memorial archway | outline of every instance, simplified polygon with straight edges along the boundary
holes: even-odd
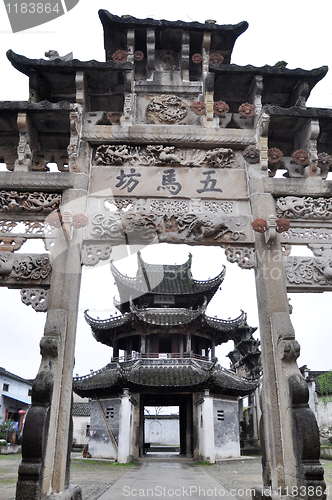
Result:
[[[311,70],[229,65],[235,39],[248,28],[245,22],[233,26],[120,18],[100,10],[104,31],[106,63],[70,61],[51,55],[49,60],[29,59],[9,51],[8,56],[15,68],[29,76],[30,102],[0,103],[0,160],[9,171],[0,173],[1,247],[1,286],[33,290],[42,300],[49,289],[45,330],[41,343],[41,365],[33,387],[32,406],[27,415],[16,500],[35,500],[48,497],[79,498],[81,489],[69,487],[68,459],[72,378],[81,268],[108,257],[114,244],[145,244],[153,241],[222,246],[230,261],[255,268],[263,364],[263,435],[265,443],[263,470],[264,484],[280,495],[300,486],[306,497],[324,497],[323,470],[319,461],[319,436],[315,418],[308,406],[307,386],[296,364],[300,349],[289,317],[287,291],[322,291],[331,289],[331,182],[326,180],[332,154],[331,111],[305,107],[311,89],[326,73],[327,67]],[[41,238],[46,244],[46,254],[15,253],[27,238]],[[287,256],[287,246],[305,243],[312,249],[313,257],[303,259]],[[285,170],[285,178],[273,178],[279,168]],[[49,162],[57,164],[58,172],[48,172]]]

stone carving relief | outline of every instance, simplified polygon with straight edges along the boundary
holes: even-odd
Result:
[[[163,123],[172,124],[180,122],[187,114],[187,106],[180,97],[173,95],[165,95],[167,94],[153,97],[146,110],[146,119],[147,123]]]
[[[82,265],[92,266],[96,265],[100,260],[109,260],[112,250],[112,246],[108,244],[102,245],[94,245],[84,245],[82,252]]]
[[[0,212],[6,212],[11,214],[24,213],[29,213],[48,214],[59,207],[61,200],[61,193],[33,192],[28,192],[8,191],[0,190]]]
[[[234,151],[229,148],[215,148],[211,150],[195,149],[181,149],[174,146],[153,145],[141,146],[117,145],[101,145],[96,149],[95,158],[96,165],[129,165],[152,166],[165,165],[171,163],[186,166],[200,166],[205,165],[222,168],[239,167]]]
[[[7,236],[1,237],[0,235],[0,251],[3,252],[14,252],[20,249],[25,242],[26,242],[26,238],[18,237],[5,237]]]
[[[321,287],[328,286],[328,287],[332,286],[332,259],[327,257],[318,258],[308,257],[288,257],[285,264],[285,273],[288,284],[317,286]]]
[[[45,254],[41,255],[34,255],[16,254],[4,252],[0,254],[0,285],[6,286],[11,283],[33,282],[39,282],[50,278],[52,266],[49,256]]]
[[[332,229],[324,228],[314,228],[310,227],[300,228],[302,227],[294,228],[291,227],[289,230],[282,234],[281,240],[286,241],[290,243],[302,243],[304,244],[317,241],[318,242],[332,242]]]
[[[206,238],[212,243],[218,241],[243,241],[246,237],[246,219],[241,217],[230,217],[211,214],[211,215],[192,213],[184,213],[178,212],[158,215],[154,213],[138,212],[132,213],[119,212],[107,213],[96,213],[92,218],[88,239],[104,239],[112,240],[113,244],[127,243],[127,238],[132,240],[145,242],[157,239],[161,242],[173,241],[176,242],[196,242]]]
[[[300,355],[300,345],[296,340],[292,339],[287,339],[285,340],[280,340],[278,344],[278,350],[279,358],[286,362],[294,362]]]
[[[241,269],[251,269],[255,267],[255,253],[254,248],[244,247],[237,247],[233,246],[225,248],[225,254],[228,261],[232,263],[237,263]]]
[[[49,290],[43,289],[33,289],[30,288],[26,289],[21,289],[21,299],[24,304],[28,306],[31,305],[34,310],[38,312],[46,312],[47,310],[48,304]]]
[[[276,203],[277,216],[292,219],[303,219],[326,220],[332,219],[332,202],[331,198],[325,198],[321,197],[317,198],[307,197],[285,196],[287,197],[283,197],[277,198]]]

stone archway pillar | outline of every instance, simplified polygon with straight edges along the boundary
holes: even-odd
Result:
[[[263,372],[261,437],[263,452],[263,479],[265,487],[271,487],[274,494],[285,495],[300,493],[303,498],[316,497],[322,498],[325,484],[323,480],[323,469],[319,462],[319,435],[316,420],[308,405],[308,392],[307,385],[298,368],[296,360],[300,352],[300,347],[296,339],[290,319],[282,251],[278,233],[257,233],[255,240],[256,260],[255,273],[261,341]],[[250,181],[249,186],[253,219],[260,218],[266,220],[272,215],[276,216],[275,202],[272,194],[264,192],[264,175],[259,165],[250,165],[248,168]]]

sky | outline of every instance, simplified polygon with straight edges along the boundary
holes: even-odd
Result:
[[[57,50],[61,56],[73,52],[74,58],[84,61],[94,59],[100,61],[105,61],[102,26],[98,16],[98,9],[105,9],[116,15],[129,14],[133,17],[203,22],[208,19],[214,19],[219,24],[236,24],[244,20],[249,23],[249,29],[238,38],[233,51],[232,62],[239,65],[251,64],[255,66],[272,65],[281,60],[286,61],[291,69],[299,67],[308,70],[326,65],[332,67],[330,32],[331,19],[330,2],[326,0],[316,0],[314,6],[310,1],[281,0],[272,4],[262,0],[201,3],[190,0],[160,2],[144,0],[140,2],[129,0],[122,2],[79,0],[79,4],[66,14],[46,24],[13,35],[3,2],[0,6],[0,100],[28,100],[28,79],[12,67],[5,54],[8,49],[30,58],[44,58],[44,53],[50,49]],[[225,319],[236,317],[242,308],[247,313],[250,326],[258,326],[258,320],[253,270],[242,270],[235,264],[227,263],[222,248],[214,247],[190,247],[175,245],[167,247],[163,245],[146,247],[142,253],[145,261],[159,263],[181,263],[186,261],[189,252],[193,253],[193,274],[196,279],[205,279],[216,276],[224,263],[227,268],[226,277],[221,290],[217,292],[207,311],[209,315]],[[0,288],[0,313],[1,317],[0,350],[0,365],[9,371],[25,378],[35,378],[40,362],[39,343],[42,336],[46,315],[35,311],[21,302],[19,291]],[[74,374],[83,375],[102,367],[110,361],[111,349],[96,342],[83,318],[84,310],[88,308],[92,316],[106,317],[113,312],[113,297],[116,293],[108,262],[94,268],[84,268],[79,309]],[[290,294],[293,311],[291,318],[297,338],[301,346],[301,355],[298,361],[299,366],[306,364],[311,370],[328,370],[332,368],[331,351],[331,323],[329,313],[331,306],[331,294]],[[332,108],[332,68],[323,80],[314,88],[308,101],[310,107]],[[124,273],[134,277],[136,269],[136,255],[128,259],[117,260],[116,266]],[[234,348],[230,343],[216,350],[220,363],[229,368],[229,360],[223,356]],[[307,250],[293,248],[292,254],[304,255]],[[30,251],[25,243],[21,251],[26,252]]]

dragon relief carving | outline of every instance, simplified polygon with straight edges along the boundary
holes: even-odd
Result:
[[[157,122],[162,123],[173,124],[179,122],[185,118],[187,114],[187,106],[180,97],[172,95],[161,95],[153,98],[147,107],[146,112],[146,119],[147,123],[153,123]]]
[[[303,219],[326,220],[332,219],[332,202],[331,198],[327,198],[321,197],[317,198],[307,197],[302,197],[289,196],[285,197],[281,197],[276,200],[277,217],[284,217],[288,219]]]
[[[224,217],[192,213],[173,213],[165,214],[130,212],[117,212],[108,213],[98,213],[93,216],[91,225],[89,238],[93,239],[112,240],[113,244],[125,243],[130,239],[140,241],[151,241],[156,238],[161,242],[173,241],[184,242],[191,242],[200,241],[205,238],[212,243],[216,241],[241,241],[245,239],[246,235],[245,231],[246,219],[239,217]]]
[[[95,155],[95,163],[98,165],[121,165],[126,164],[129,166],[137,164],[141,166],[154,166],[170,164],[176,164],[184,166],[199,166],[206,165],[215,168],[229,168],[239,166],[235,160],[235,155],[233,150],[229,148],[215,148],[210,150],[196,149],[181,149],[174,146],[152,145],[142,146],[116,145],[102,145],[97,147]]]
[[[325,257],[320,258],[308,257],[288,257],[285,266],[285,273],[288,283],[298,285],[305,285],[332,286],[332,259]]]

